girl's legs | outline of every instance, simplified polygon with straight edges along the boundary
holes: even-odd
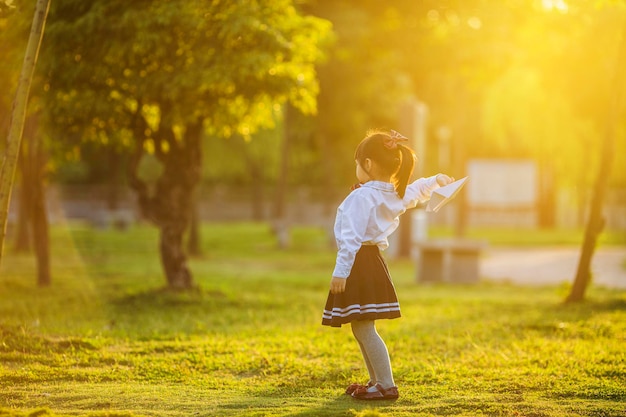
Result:
[[[360,349],[366,365],[368,371],[369,377],[368,385],[373,385],[377,382],[375,371],[368,356],[367,357],[367,352],[363,344],[357,339]],[[353,333],[354,335],[354,330]],[[356,334],[355,337],[356,339]]]
[[[373,382],[379,383],[383,388],[387,389],[395,386],[387,347],[375,328],[375,322],[372,320],[354,321],[351,323],[352,331],[360,346],[371,378],[374,377]]]

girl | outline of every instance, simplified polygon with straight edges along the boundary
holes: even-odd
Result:
[[[419,179],[411,184],[407,184],[415,166],[415,153],[401,142],[408,142],[407,138],[394,131],[389,134],[377,131],[369,133],[355,151],[356,176],[360,184],[338,207],[334,230],[338,252],[323,316],[322,324],[337,327],[350,322],[353,334],[358,343],[369,374],[367,385],[353,384],[346,389],[346,393],[360,400],[398,399],[398,390],[394,382],[387,347],[375,329],[375,320],[399,318],[400,314],[398,299],[385,262],[380,252],[388,247],[387,237],[398,227],[400,215],[410,208],[429,199],[432,191],[441,186],[451,183],[453,179],[443,174]]]

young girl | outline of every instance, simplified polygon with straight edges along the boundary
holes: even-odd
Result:
[[[358,343],[369,374],[367,385],[353,384],[346,389],[346,393],[360,400],[398,399],[398,390],[394,382],[387,347],[375,329],[375,320],[397,318],[401,316],[397,296],[385,262],[380,252],[388,247],[388,236],[398,227],[400,215],[410,208],[429,199],[432,191],[454,180],[443,173],[407,184],[415,166],[415,153],[402,143],[409,142],[407,138],[394,131],[389,134],[377,131],[368,134],[355,151],[356,175],[360,185],[350,193],[338,208],[334,229],[338,252],[321,324],[336,327],[350,322],[353,334]]]

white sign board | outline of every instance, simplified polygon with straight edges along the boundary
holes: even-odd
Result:
[[[471,160],[468,164],[468,170],[467,175],[472,179],[467,185],[467,200],[470,206],[501,208],[509,208],[534,206],[537,201],[537,169],[536,164],[533,160],[507,159],[481,159],[479,160]]]

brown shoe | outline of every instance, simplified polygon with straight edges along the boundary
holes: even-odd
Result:
[[[372,392],[368,391],[367,387],[358,388],[352,393],[352,397],[356,399],[363,400],[396,400],[399,396],[398,389],[396,386],[386,389],[377,383],[375,386],[376,391]]]
[[[374,385],[370,380],[366,385],[358,384],[359,383],[354,383],[348,386],[345,391],[345,394],[350,395],[351,395],[356,391],[359,389],[365,388],[366,389]]]

